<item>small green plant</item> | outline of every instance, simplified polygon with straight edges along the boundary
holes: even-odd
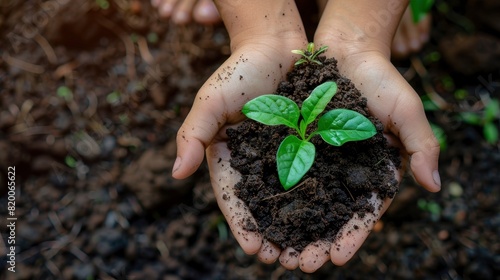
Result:
[[[73,98],[72,90],[65,86],[59,86],[57,90],[57,95],[62,98],[66,101],[71,101]]]
[[[320,135],[324,141],[331,145],[340,146],[349,141],[356,141],[368,139],[376,134],[376,129],[369,119],[357,112],[346,109],[334,109],[322,115],[317,122],[317,129],[308,134],[308,126],[315,121],[324,110],[337,91],[337,86],[335,82],[330,81],[317,86],[312,92],[308,98],[304,100],[301,108],[292,100],[283,96],[270,94],[260,96],[246,103],[241,111],[249,118],[267,125],[285,125],[296,130],[299,137],[292,135],[287,136],[280,145],[276,155],[277,167],[279,179],[284,189],[288,190],[298,183],[311,167],[315,159],[316,147],[309,141],[316,135]]]
[[[298,54],[302,56],[302,58],[296,61],[295,66],[305,63],[315,63],[320,65],[322,64],[317,58],[321,53],[325,52],[328,48],[328,46],[323,46],[319,49],[315,51],[315,44],[311,41],[307,46],[305,50],[292,50],[291,52],[295,54]]]
[[[110,3],[106,0],[97,0],[95,1],[98,6],[102,9],[105,10],[109,8],[110,7]]]
[[[411,0],[410,3],[410,7],[412,12],[412,16],[414,23],[417,23],[421,21],[429,12],[431,8],[434,3],[434,0]]]
[[[418,208],[423,211],[429,213],[432,221],[438,221],[441,215],[442,209],[440,205],[436,202],[435,201],[427,200],[423,198],[422,198],[417,201]]]
[[[500,119],[500,103],[498,99],[491,99],[485,106],[484,111],[480,112],[462,112],[459,117],[466,123],[483,127],[483,135],[487,142],[492,145],[496,144],[499,140],[499,134],[498,125],[495,124],[496,119]]]

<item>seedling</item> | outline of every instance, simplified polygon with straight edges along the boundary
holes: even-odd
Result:
[[[312,41],[307,45],[306,50],[292,50],[291,52],[295,54],[298,54],[302,56],[302,58],[296,61],[295,66],[305,63],[315,63],[321,65],[322,63],[318,60],[317,59],[318,55],[319,55],[324,52],[328,49],[328,46],[322,46],[319,50],[315,50],[315,45]]]
[[[485,106],[483,113],[467,112],[463,112],[459,115],[463,121],[469,124],[480,126],[482,126],[483,130],[483,135],[487,142],[492,145],[496,144],[499,140],[499,132],[498,127],[495,122],[500,116],[500,103],[498,99],[491,99]]]
[[[349,141],[356,141],[368,139],[376,134],[376,129],[369,119],[357,112],[346,109],[334,109],[322,115],[317,122],[317,129],[308,134],[308,126],[316,120],[318,116],[322,113],[337,91],[337,86],[335,82],[330,81],[317,86],[303,103],[301,108],[292,100],[283,96],[270,94],[260,96],[246,103],[241,111],[249,118],[266,125],[285,125],[296,130],[299,137],[292,135],[287,136],[280,145],[277,151],[276,157],[279,179],[284,189],[288,190],[298,183],[311,167],[315,158],[316,148],[310,141],[313,136],[320,135],[324,141],[333,146],[340,146]]]

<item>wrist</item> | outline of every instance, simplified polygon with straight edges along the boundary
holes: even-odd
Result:
[[[307,40],[301,18],[295,3],[285,0],[277,0],[273,1],[263,0],[242,1],[222,0],[216,0],[215,2],[230,38],[232,51],[248,45],[258,45],[263,42],[266,45],[272,44],[285,50],[295,48],[301,48],[307,44]]]
[[[340,60],[344,57],[349,57],[361,53],[378,53],[389,59],[392,40],[400,21],[402,15],[408,4],[408,1],[400,0],[377,1],[369,0],[362,0],[355,2],[348,0],[338,0],[336,1],[329,1],[315,35],[315,42],[319,45],[325,44],[330,46],[331,50],[326,55],[333,55]]]

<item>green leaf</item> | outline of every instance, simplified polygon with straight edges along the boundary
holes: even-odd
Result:
[[[66,100],[64,101],[70,101],[73,97],[72,90],[65,86],[60,86],[57,90],[57,95],[62,98]]]
[[[410,6],[412,14],[413,22],[416,23],[420,22],[429,12],[431,8],[434,3],[434,0],[411,0],[410,2]]]
[[[304,63],[306,63],[309,61],[306,59],[302,58],[300,59],[297,61],[296,61],[294,65],[297,66]]]
[[[106,101],[110,104],[115,105],[119,103],[120,101],[120,92],[116,91],[114,91],[110,93],[106,96]]]
[[[299,124],[299,133],[302,139],[305,140],[306,136],[305,138],[307,128],[307,124],[305,123],[303,119],[302,119]]]
[[[288,135],[280,145],[277,152],[277,165],[279,178],[281,183],[285,190],[288,190],[300,181],[304,175],[308,172],[314,162],[315,154],[315,146],[310,142],[300,139],[293,135]]]
[[[318,126],[318,130],[316,133],[320,134],[324,141],[335,146],[340,146],[349,141],[356,141],[368,139],[376,134],[376,129],[369,119],[357,112],[346,109],[336,109],[328,112],[319,119]]]
[[[246,103],[242,108],[242,112],[249,118],[267,125],[285,125],[292,128],[298,129],[298,122],[300,115],[300,110],[295,102],[285,97],[276,95],[262,95]]]
[[[440,110],[439,106],[438,106],[430,99],[428,95],[424,95],[420,97],[425,111],[436,111]]]
[[[439,143],[441,151],[445,151],[447,147],[447,137],[445,131],[439,126],[435,124],[431,123],[430,124],[431,128],[435,136]]]
[[[322,46],[319,50],[315,51],[311,57],[311,60],[313,60],[313,62],[316,58],[318,56],[322,53],[326,51],[328,48],[328,46]]]
[[[329,81],[331,82],[326,82],[320,85],[315,88],[307,99],[302,103],[301,113],[304,120],[307,125],[313,122],[317,117],[317,116],[323,112],[327,105],[335,94],[337,90],[337,83]]]
[[[314,53],[315,45],[313,42],[310,42],[309,44],[308,42],[307,49],[306,49],[308,53],[309,51],[309,54],[313,54]]]
[[[292,50],[291,52],[295,54],[298,54],[304,56],[305,54],[303,50]]]
[[[486,105],[485,110],[485,122],[490,122],[494,120],[497,116],[500,116],[500,107],[499,100],[497,99],[493,99]]]
[[[76,161],[77,163],[76,159],[69,155],[68,154],[65,158],[65,163],[71,168],[75,168],[76,166]]]
[[[485,124],[483,128],[483,134],[488,143],[493,145],[497,143],[499,139],[499,132],[497,127],[494,123],[490,122],[489,122]]]
[[[466,123],[474,125],[481,125],[482,121],[480,116],[478,114],[471,112],[464,112],[460,113],[460,118]]]

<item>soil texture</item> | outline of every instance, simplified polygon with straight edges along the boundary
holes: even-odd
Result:
[[[316,86],[328,81],[335,81],[339,89],[324,112],[338,108],[344,108],[356,111],[368,117],[377,127],[377,135],[367,140],[347,143],[340,147],[329,145],[318,136],[311,140],[318,152],[313,166],[300,182],[291,190],[285,191],[279,182],[276,165],[276,153],[281,142],[285,137],[296,132],[285,126],[267,126],[249,119],[236,129],[228,129],[227,133],[229,137],[228,146],[231,151],[231,166],[242,174],[242,179],[236,186],[236,195],[246,203],[258,225],[246,224],[247,229],[259,231],[267,239],[282,248],[291,247],[300,252],[307,245],[320,239],[331,241],[335,239],[338,232],[356,213],[361,217],[368,213],[373,213],[374,207],[368,200],[375,192],[382,201],[388,197],[393,198],[399,188],[392,166],[399,167],[398,151],[389,147],[382,134],[383,126],[378,120],[369,115],[366,101],[351,81],[338,73],[335,59],[320,57],[322,65],[313,63],[296,66],[287,76],[287,80],[280,83],[276,93],[289,98],[300,106]],[[314,129],[317,123],[312,123],[309,129]]]

